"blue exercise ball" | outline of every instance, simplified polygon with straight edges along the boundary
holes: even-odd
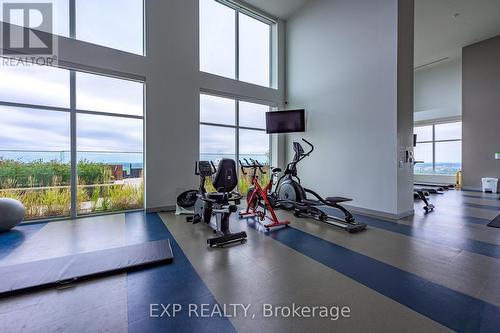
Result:
[[[25,216],[26,210],[23,204],[16,200],[8,198],[0,198],[0,232],[4,232],[8,231],[16,226],[22,222]]]

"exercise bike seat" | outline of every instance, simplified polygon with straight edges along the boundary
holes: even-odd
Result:
[[[207,193],[207,198],[213,200],[217,202],[219,202],[223,200],[225,196],[225,193],[215,192],[211,193]]]
[[[274,173],[281,173],[282,169],[280,168],[273,168],[272,171]]]
[[[341,197],[328,197],[324,200],[333,204],[339,203],[352,201],[352,199]]]

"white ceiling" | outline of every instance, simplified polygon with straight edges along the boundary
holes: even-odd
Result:
[[[455,59],[461,57],[461,49],[465,46],[500,34],[500,0],[415,0],[415,67],[430,63],[444,58]],[[242,0],[245,2],[261,10],[281,19],[287,19],[310,0]]]
[[[461,48],[474,43],[500,34],[500,0],[415,0],[415,67],[420,66],[447,57],[453,59],[461,57]],[[458,17],[453,17],[458,13]]]
[[[310,0],[243,0],[244,2],[249,4],[265,12],[278,18],[285,19],[289,18],[293,13]]]

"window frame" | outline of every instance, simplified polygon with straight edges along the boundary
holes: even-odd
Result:
[[[452,139],[436,140],[436,126],[446,124],[459,123],[463,124],[461,119],[457,119],[455,120],[442,122],[426,123],[414,124],[414,128],[431,126],[432,130],[432,139],[430,140],[419,141],[417,136],[416,144],[432,144],[432,174],[425,174],[415,173],[415,167],[414,170],[414,175],[442,175],[444,174],[436,174],[436,143],[456,142],[460,142],[462,145],[463,137],[459,139]],[[462,160],[461,163],[462,166]]]
[[[222,124],[207,122],[199,121],[199,127],[204,126],[231,128],[235,130],[235,158],[238,162],[240,158],[240,130],[250,130],[259,131],[263,132],[267,134],[265,128],[259,128],[244,126],[240,126],[239,119],[239,101],[256,104],[265,105],[269,107],[269,112],[273,111],[277,107],[276,103],[264,101],[258,101],[254,99],[247,98],[220,93],[211,92],[209,91],[201,90],[199,95],[208,95],[216,97],[230,99],[234,101],[235,105],[235,124],[233,125]],[[273,164],[272,163],[273,152],[272,149],[272,137],[273,136],[269,135],[269,165]],[[201,148],[200,146],[199,156],[201,156]],[[200,114],[201,112],[201,105],[200,107]]]
[[[76,0],[66,0],[68,5],[68,35],[62,35],[52,32],[52,36],[58,36],[72,39],[86,43],[99,46],[108,48],[122,52],[133,54],[145,57],[147,50],[147,37],[146,6],[146,0],[141,0],[142,8],[142,14],[141,18],[142,22],[141,26],[142,44],[142,51],[140,54],[113,47],[108,45],[99,44],[83,40],[76,37],[76,15],[77,17],[76,8]]]
[[[69,0],[69,38],[94,45],[96,45],[131,54],[134,54],[145,57],[147,48],[146,47],[146,42],[147,38],[146,33],[147,30],[146,25],[146,0],[141,0],[142,6],[142,53],[138,54],[124,50],[115,48],[107,45],[98,44],[78,39],[76,36],[76,0]]]
[[[239,14],[241,13],[259,21],[269,26],[269,74],[268,85],[262,87],[273,88],[273,73],[276,65],[273,61],[273,36],[274,38],[273,26],[277,24],[276,20],[250,9],[231,0],[212,0],[218,3],[234,10],[235,12],[235,76],[234,80],[260,86],[257,84],[240,80],[239,71],[240,73],[239,49],[240,44],[239,31],[240,30],[239,23]],[[214,75],[218,75],[203,71],[200,68],[200,71]]]
[[[77,137],[77,115],[80,114],[94,115],[119,118],[125,118],[142,120],[143,136],[142,148],[144,175],[144,185],[146,182],[146,142],[145,137],[146,133],[145,128],[146,106],[146,83],[145,79],[133,77],[126,74],[114,73],[106,73],[104,70],[101,72],[61,66],[59,67],[54,67],[68,71],[69,79],[70,100],[69,107],[56,107],[33,104],[0,101],[0,106],[15,107],[26,109],[43,110],[53,112],[64,112],[70,114],[70,171],[71,169],[70,184],[71,197],[70,206],[70,212],[69,216],[36,219],[25,222],[25,224],[34,223],[47,220],[53,221],[88,217],[93,216],[116,214],[131,211],[143,211],[146,204],[144,201],[144,207],[140,209],[133,209],[121,211],[113,211],[90,214],[78,214],[78,202],[77,198],[78,184],[78,177],[77,168],[78,164]],[[78,109],[76,103],[77,94],[76,77],[77,72],[86,73],[99,76],[104,76],[117,79],[142,83],[143,85],[143,115],[133,115]]]

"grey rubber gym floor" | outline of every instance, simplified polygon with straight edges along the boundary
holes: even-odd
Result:
[[[185,218],[166,213],[160,215],[139,213],[115,215],[21,227],[13,235],[0,235],[0,265],[119,246],[153,239],[171,238],[175,259],[172,268],[154,268],[137,273],[120,275],[76,285],[69,289],[44,291],[0,300],[0,332],[65,331],[69,332],[182,331],[294,332],[330,331],[349,332],[367,331],[380,332],[497,331],[500,305],[500,229],[486,227],[489,221],[500,213],[500,201],[491,200],[497,196],[473,192],[450,191],[443,195],[430,197],[437,209],[426,216],[417,202],[415,216],[396,222],[361,216],[356,217],[369,225],[367,231],[352,235],[327,225],[304,219],[296,219],[288,213],[278,213],[292,221],[292,228],[266,233],[255,222],[233,219],[231,226],[233,231],[244,230],[248,232],[248,244],[229,248],[207,250],[206,239],[212,235],[210,229],[201,224],[193,225],[185,222]],[[246,317],[193,319],[182,315],[175,318],[149,318],[150,303],[176,303],[184,303],[251,304],[252,316]],[[263,318],[262,305],[288,306],[293,303],[304,306],[345,306],[350,308],[350,317],[334,320],[322,318]]]

